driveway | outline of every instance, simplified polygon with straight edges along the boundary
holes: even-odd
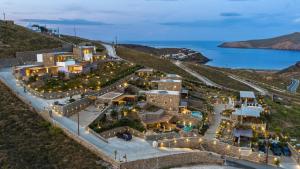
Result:
[[[222,119],[221,112],[223,112],[225,110],[226,106],[226,104],[215,104],[214,107],[214,114],[213,118],[214,118],[211,124],[210,124],[209,128],[206,132],[204,136],[206,138],[212,140],[216,138],[216,133],[218,128],[220,124]]]

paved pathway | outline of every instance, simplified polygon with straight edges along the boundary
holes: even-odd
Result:
[[[213,118],[214,118],[208,129],[205,134],[204,137],[211,140],[216,138],[216,132],[222,119],[221,113],[224,109],[225,111],[225,104],[215,104],[214,107],[214,114]]]

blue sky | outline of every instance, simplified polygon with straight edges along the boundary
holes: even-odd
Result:
[[[74,25],[76,25],[77,34],[88,38],[106,40],[112,40],[116,35],[121,40],[195,40],[240,40],[270,37],[300,31],[300,0],[53,0],[49,1],[33,0],[0,0],[0,10],[5,12],[8,19],[14,19],[18,24],[26,25],[34,23],[38,23],[52,27],[59,27],[62,33],[73,34]]]

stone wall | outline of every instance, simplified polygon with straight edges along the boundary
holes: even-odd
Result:
[[[207,151],[213,152],[222,155],[230,156],[231,157],[245,160],[258,163],[265,163],[266,161],[266,156],[265,154],[261,154],[257,152],[250,152],[248,155],[244,154],[242,148],[230,145],[226,143],[221,142],[217,140],[208,140],[204,138],[200,137],[189,137],[187,138],[179,138],[159,141],[159,146],[162,147],[179,148],[204,149]],[[268,158],[268,162],[270,165],[274,165],[275,156],[269,155]],[[278,157],[276,159],[280,160]]]
[[[199,152],[192,152],[176,154],[168,155],[159,157],[155,157],[147,159],[143,159],[134,161],[121,163],[120,169],[160,169],[174,167],[190,165],[195,164],[206,164],[221,165],[225,162],[224,161],[219,155],[209,152],[203,151]]]
[[[158,84],[158,90],[164,90],[177,91],[181,91],[182,87],[181,82],[167,81],[168,82],[162,81],[164,82],[159,81],[157,82]]]
[[[157,140],[168,139],[177,138],[181,136],[177,133],[175,132],[169,132],[167,133],[162,133],[156,134],[146,135],[146,140],[150,140],[152,141]]]
[[[174,111],[178,111],[179,109],[180,96],[179,95],[165,94],[154,93],[146,92],[146,97],[147,103],[154,105],[163,109],[166,110]]]
[[[128,131],[133,135],[137,137],[144,138],[145,138],[145,135],[139,131],[136,130],[126,126],[124,127],[120,127],[116,128],[106,131],[105,131],[99,134],[104,138],[107,139],[113,137],[115,137],[118,132],[123,132]]]
[[[68,117],[73,115],[73,114],[77,113],[82,110],[83,110],[87,107],[92,103],[92,102],[93,101],[88,98],[83,98],[78,100],[77,100],[71,103],[64,105],[54,105],[53,108],[55,111],[63,115]]]

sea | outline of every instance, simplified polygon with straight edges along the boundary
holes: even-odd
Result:
[[[212,60],[206,64],[208,65],[229,68],[242,68],[249,69],[272,70],[280,70],[288,67],[295,64],[296,62],[300,61],[300,51],[279,50],[265,49],[252,49],[230,48],[221,48],[217,46],[224,42],[218,41],[127,41],[126,43],[137,44],[155,47],[161,48],[168,47],[187,48],[192,49],[201,53],[208,58]]]

